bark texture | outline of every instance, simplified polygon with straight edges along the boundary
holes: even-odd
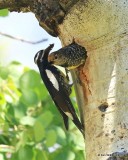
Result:
[[[85,120],[86,150],[87,160],[103,160],[110,159],[108,160],[121,159],[128,159],[127,155],[128,151],[128,84],[128,33],[128,0],[121,0],[112,1],[104,0],[88,0],[87,2],[85,1],[78,2],[72,9],[70,13],[66,17],[62,24],[59,26],[60,34],[59,36],[64,45],[71,43],[73,37],[75,38],[76,42],[83,46],[87,49],[88,53],[88,58],[83,69],[80,72],[80,77],[83,84],[84,92],[86,103],[84,107],[85,113]]]
[[[0,9],[8,8],[10,11],[25,12],[33,12],[38,20],[40,25],[41,26],[50,34],[55,37],[59,35],[58,29],[57,29],[59,24],[61,24],[65,16],[73,5],[77,3],[75,2],[78,2],[78,0],[19,0],[0,0]]]

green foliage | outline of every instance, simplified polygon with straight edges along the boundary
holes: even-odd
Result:
[[[4,9],[0,10],[0,16],[5,17],[6,15],[7,17],[9,13],[8,9]]]
[[[70,126],[70,131],[65,131],[64,125],[61,117],[51,99],[45,87],[42,82],[39,74],[35,71],[24,67],[20,64],[16,62],[14,62],[5,67],[0,66],[0,160],[84,160],[84,141],[82,135],[74,125],[71,121]]]

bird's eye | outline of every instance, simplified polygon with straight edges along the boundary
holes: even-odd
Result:
[[[56,54],[55,57],[56,60],[58,58]]]

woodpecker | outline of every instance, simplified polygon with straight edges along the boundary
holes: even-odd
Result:
[[[69,45],[62,48],[56,51],[51,53],[48,58],[49,63],[52,63],[50,64],[61,66],[67,69],[68,70],[70,70],[76,68],[82,64],[84,64],[87,57],[87,52],[85,48],[79,45],[73,40],[73,42]]]
[[[58,68],[48,62],[48,56],[51,49],[53,48],[54,44],[52,44],[44,50],[39,50],[41,51],[37,52],[34,58],[34,60],[38,67],[40,72],[41,77],[48,91],[54,102],[56,106],[63,118],[66,129],[68,129],[68,118],[69,118],[73,121],[76,126],[81,132],[84,136],[84,130],[83,126],[79,120],[75,112],[75,110],[69,97],[70,91],[70,86],[65,80],[64,76]]]

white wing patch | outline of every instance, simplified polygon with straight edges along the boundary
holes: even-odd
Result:
[[[64,112],[72,121],[73,119],[73,118],[72,114],[68,112]]]
[[[50,70],[46,69],[46,73],[49,79],[55,88],[55,89],[59,91],[59,84],[57,80],[53,74]]]

